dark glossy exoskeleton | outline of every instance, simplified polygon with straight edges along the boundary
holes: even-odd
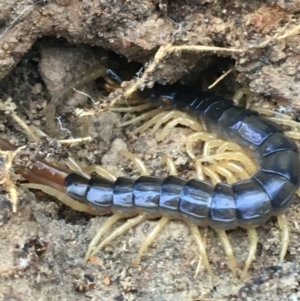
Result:
[[[165,86],[156,85],[151,89],[138,92],[140,97],[159,104],[164,107],[183,111],[188,113],[204,124],[208,131],[216,133],[218,137],[232,141],[247,149],[252,156],[258,161],[259,170],[249,179],[232,184],[219,183],[214,187],[211,183],[197,179],[186,180],[176,176],[170,176],[164,179],[151,176],[144,176],[135,180],[124,177],[118,178],[115,184],[105,179],[94,179],[88,180],[76,174],[70,174],[66,179],[66,191],[71,197],[81,201],[90,203],[106,212],[111,212],[113,208],[123,211],[134,211],[140,209],[156,216],[166,214],[176,218],[186,217],[197,225],[205,225],[226,229],[261,225],[271,216],[279,214],[292,203],[296,191],[299,187],[299,178],[300,166],[297,146],[291,139],[285,136],[281,127],[266,118],[259,116],[257,112],[234,105],[233,101],[211,93],[199,91],[186,86],[176,84]]]
[[[206,253],[205,246],[197,226],[209,226],[217,231],[229,260],[229,266],[236,276],[236,265],[232,249],[225,230],[240,227],[247,229],[250,242],[249,254],[241,277],[245,278],[249,267],[254,258],[258,240],[255,227],[263,224],[272,216],[277,216],[282,235],[282,244],[279,260],[283,261],[288,246],[289,238],[288,222],[283,212],[292,203],[299,185],[300,164],[297,145],[284,134],[280,126],[261,116],[255,111],[234,105],[233,101],[213,94],[177,84],[164,86],[156,85],[151,89],[137,92],[139,97],[167,109],[178,110],[189,114],[203,124],[207,131],[213,132],[220,138],[235,142],[246,150],[247,154],[255,159],[259,168],[249,179],[240,181],[233,184],[219,183],[215,185],[200,179],[186,179],[173,175],[163,178],[152,176],[142,176],[136,179],[121,176],[114,181],[101,177],[87,179],[82,175],[67,171],[52,165],[43,160],[37,160],[31,169],[19,167],[15,170],[23,175],[31,184],[25,184],[28,188],[39,189],[58,198],[73,209],[97,215],[114,213],[100,228],[98,233],[92,241],[86,255],[86,260],[112,239],[134,225],[145,219],[162,217],[138,253],[137,260],[169,219],[183,219],[188,222],[209,275],[213,275]],[[116,229],[98,245],[100,239],[104,232],[119,219],[124,217],[133,217],[128,225]],[[120,76],[106,67],[99,70],[109,77],[106,87],[108,91],[122,80]],[[14,146],[4,139],[0,138],[0,148],[4,150],[15,150]],[[56,100],[50,103],[51,114],[55,114]],[[85,76],[84,81],[90,76],[94,79],[94,74]],[[63,91],[57,99],[62,99]]]

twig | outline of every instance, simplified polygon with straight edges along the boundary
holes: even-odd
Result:
[[[229,74],[232,72],[233,68],[230,69],[222,75],[212,84],[207,88],[210,89],[211,89],[221,81]]]
[[[40,3],[46,2],[44,1],[46,0],[41,0],[39,1],[38,1],[26,8],[20,13],[21,14],[17,16],[12,22],[3,32],[0,36],[0,39],[7,33],[20,18],[36,5]]]

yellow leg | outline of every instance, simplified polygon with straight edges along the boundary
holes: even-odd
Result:
[[[143,133],[144,132],[149,128],[154,125],[153,130],[152,128],[151,135],[152,135],[165,123],[172,119],[176,120],[177,121],[172,121],[170,125],[167,125],[164,129],[162,134],[161,135],[161,139],[166,135],[170,129],[171,128],[180,123],[186,125],[191,128],[195,130],[199,130],[203,127],[195,120],[186,114],[180,111],[173,110],[168,112],[165,111],[155,116],[150,120],[135,130],[134,129],[133,134]]]
[[[209,141],[205,143],[203,150],[203,156],[209,156],[211,152],[211,150],[218,147],[218,148],[222,146],[222,145],[226,142],[220,139],[215,139],[210,141]]]
[[[255,164],[246,154],[239,152],[229,152],[227,153],[223,153],[214,155],[199,159],[199,161],[204,162],[208,162],[214,160],[224,160],[224,159],[228,160],[232,160],[241,162],[245,167],[247,171],[249,174],[253,174],[257,169]]]
[[[244,168],[233,162],[220,162],[219,166],[222,167],[223,167],[234,172],[235,176],[239,179],[241,180],[249,178],[250,176]]]
[[[163,120],[163,122],[166,122],[170,117],[169,117],[171,112],[168,112],[164,111],[159,114],[155,116],[151,119],[145,123],[144,124],[133,131],[133,134],[140,134],[144,133],[147,129],[154,125],[161,124],[161,120]]]
[[[72,170],[82,175],[87,178],[90,178],[90,174],[94,172],[95,172],[102,177],[112,181],[116,181],[116,177],[112,174],[106,170],[106,169],[99,165],[93,165],[89,166],[81,167],[76,161],[69,157],[68,159],[69,160],[65,162],[68,167]]]
[[[213,272],[211,269],[210,263],[209,263],[206,251],[205,245],[203,242],[198,226],[197,226],[193,224],[189,224],[189,226],[192,236],[194,239],[197,245],[198,250],[202,258],[204,266],[205,266],[210,276],[214,276]]]
[[[215,139],[215,137],[213,134],[204,132],[198,132],[188,136],[186,142],[186,151],[190,157],[191,159],[195,159],[196,156],[194,155],[193,150],[193,143],[199,140],[207,142],[213,139]]]
[[[119,125],[121,126],[119,127],[124,127],[129,125],[132,124],[136,123],[143,120],[151,118],[161,113],[161,109],[157,109],[147,112],[144,113],[123,123]]]
[[[218,149],[216,152],[216,154],[226,153],[226,151],[233,151],[238,152],[242,151],[242,148],[238,145],[232,142],[227,142],[225,141]]]
[[[258,239],[257,232],[255,228],[249,228],[248,230],[247,228],[248,236],[250,244],[248,257],[245,264],[242,275],[242,280],[244,280],[246,279],[248,270],[252,262],[255,258],[255,256],[257,248]]]
[[[289,119],[283,118],[272,117],[268,119],[270,119],[270,120],[275,122],[276,123],[281,125],[285,125],[289,126],[293,128],[299,129],[300,127],[300,126],[299,122]]]
[[[166,164],[169,171],[169,175],[173,175],[177,176],[178,174],[175,164],[172,158],[168,156],[165,154],[163,154],[162,157],[162,162]]]
[[[195,160],[195,163],[194,163],[196,171],[196,178],[201,179],[199,180],[203,180],[205,179],[204,174],[203,166],[201,162],[198,161],[200,160]]]
[[[94,244],[94,248],[91,252],[90,256],[92,256],[96,254],[97,252],[114,239],[124,233],[131,228],[145,220],[149,219],[149,215],[147,213],[143,213],[135,217],[129,219],[123,224],[117,228],[106,237],[100,244],[96,246],[99,240]]]
[[[82,170],[82,168],[73,158],[69,157],[68,158],[66,162],[65,160],[65,163],[69,168],[71,170],[78,173],[88,179],[90,178],[90,175],[86,173]]]
[[[277,117],[287,119],[291,119],[290,117],[286,115],[275,111],[269,108],[268,109],[268,105],[264,107],[261,107],[261,104],[257,103],[258,104],[253,104],[250,108],[258,112],[262,115],[265,115],[268,119],[271,115],[271,117],[275,115]]]
[[[296,140],[300,140],[300,133],[296,131],[286,131],[285,134],[286,135],[291,138]]]
[[[157,223],[155,227],[148,236],[141,246],[135,259],[133,263],[135,265],[137,265],[139,263],[143,253],[147,250],[148,246],[151,244],[158,234],[168,222],[170,219],[169,217],[165,216],[163,216]]]
[[[92,166],[88,166],[82,167],[82,171],[85,173],[90,174],[94,172],[95,172],[102,177],[112,181],[114,182],[116,181],[116,177],[112,174],[106,170],[106,169],[99,165],[90,165]]]
[[[240,104],[240,102],[243,96],[246,95],[250,95],[251,93],[250,88],[248,87],[243,87],[239,89],[235,92],[235,93],[232,98],[236,103],[236,104]]]
[[[235,277],[237,276],[236,271],[236,263],[231,244],[225,231],[221,229],[217,229],[215,228],[213,229],[217,232],[223,246],[225,252],[228,258],[229,262],[229,266],[232,272]]]
[[[203,170],[204,174],[210,178],[213,184],[214,185],[215,185],[220,182],[221,182],[221,180],[217,173],[215,172],[211,169],[209,167],[203,166]]]
[[[133,161],[136,166],[140,171],[142,175],[149,175],[150,173],[149,171],[142,161],[142,160],[132,153],[128,151],[120,151],[120,155],[121,154],[126,157]]]
[[[84,259],[84,263],[86,263],[89,259],[95,247],[98,243],[101,238],[108,229],[119,220],[124,217],[124,215],[116,213],[115,214],[108,218],[100,227],[97,233],[92,240],[89,246]]]
[[[159,141],[163,140],[169,133],[172,128],[179,124],[186,126],[190,128],[195,131],[199,132],[199,131],[203,130],[203,129],[202,125],[195,120],[186,115],[182,115],[184,116],[175,119],[171,121],[166,125],[158,136],[157,139]]]
[[[232,184],[236,182],[237,182],[237,178],[227,169],[221,166],[217,165],[212,165],[208,168],[211,169],[213,171],[218,173],[226,178],[227,183]]]
[[[282,238],[281,246],[280,259],[280,263],[282,263],[283,262],[288,248],[289,242],[289,224],[285,214],[281,214],[277,216],[278,223],[281,230],[281,240]]]

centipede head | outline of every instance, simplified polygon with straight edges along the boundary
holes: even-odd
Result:
[[[152,88],[146,88],[143,90],[138,90],[138,96],[143,99],[147,100],[147,101],[156,103],[157,104],[165,106],[163,107],[170,106],[170,108],[174,107],[174,104],[177,103],[178,99],[182,98],[182,96],[188,92],[191,88],[187,86],[183,86],[178,84],[165,85],[161,85],[156,83]]]

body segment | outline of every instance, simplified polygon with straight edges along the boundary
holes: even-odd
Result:
[[[82,189],[79,194],[81,199],[93,204],[100,210],[109,211],[116,207],[120,210],[136,213],[140,210],[154,216],[164,214],[177,218],[186,217],[196,224],[202,226],[214,226],[228,229],[238,227],[257,226],[266,222],[268,218],[281,212],[291,204],[299,184],[300,165],[298,155],[298,148],[292,140],[284,135],[281,127],[273,122],[263,117],[259,116],[257,112],[240,107],[234,106],[233,101],[225,99],[207,92],[192,90],[188,87],[178,85],[162,86],[157,85],[150,90],[140,92],[140,97],[146,98],[150,101],[158,103],[171,109],[175,108],[187,112],[205,124],[207,130],[214,130],[218,137],[232,140],[247,150],[258,162],[259,170],[247,180],[240,181],[231,185],[221,183],[215,186],[205,181],[194,179],[187,181],[181,178],[173,176],[162,179],[157,177],[143,176],[135,180],[120,178],[114,183],[107,180],[91,180],[85,184],[85,196]],[[76,198],[76,192],[71,191],[76,180],[68,180],[76,176],[71,174],[66,179],[66,190],[69,195]]]

